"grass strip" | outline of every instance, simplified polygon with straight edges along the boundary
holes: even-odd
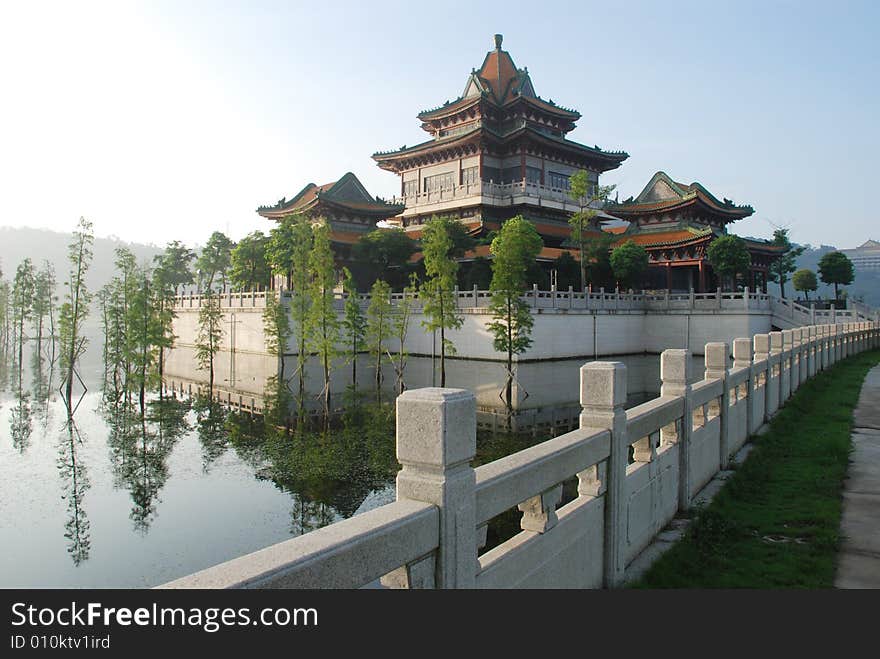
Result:
[[[633,588],[831,588],[834,580],[839,539],[843,484],[851,445],[852,416],[866,372],[880,361],[880,351],[874,350],[848,358],[804,383],[771,421],[768,433],[753,439],[755,448],[709,505],[694,512],[694,518],[682,540],[660,558]]]

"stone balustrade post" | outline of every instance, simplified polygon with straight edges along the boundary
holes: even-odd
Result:
[[[719,286],[716,290],[716,298],[717,308],[720,309],[722,308],[722,290]]]
[[[684,401],[684,411],[680,427],[674,422],[660,431],[660,445],[678,444],[679,452],[679,472],[678,495],[679,509],[683,512],[690,508],[690,468],[689,464],[690,444],[693,422],[693,407],[691,395],[690,374],[691,354],[688,349],[667,349],[662,352],[660,364],[661,389],[660,393],[661,397],[682,397]]]
[[[824,323],[821,327],[821,353],[820,357],[821,361],[820,366],[823,371],[830,366],[830,343],[831,339],[830,334],[830,326]]]
[[[815,303],[811,302],[810,307],[810,322],[811,324],[815,324]]]
[[[753,338],[753,349],[754,347],[753,362],[764,361],[763,379],[764,393],[764,409],[760,410],[755,410],[754,414],[760,414],[762,423],[770,418],[770,413],[769,407],[770,403],[768,394],[769,386],[771,382],[771,368],[769,360],[770,356],[770,339],[769,334],[756,334]]]
[[[792,330],[782,330],[783,347],[781,355],[782,357],[780,407],[791,396],[792,390],[792,379],[791,375],[793,348],[793,334]]]
[[[782,389],[782,384],[784,368],[783,357],[783,335],[781,331],[772,331],[769,333],[770,339],[770,353],[776,363],[775,386],[775,392],[777,404],[777,409],[783,404]]]
[[[719,463],[720,469],[726,469],[729,461],[730,445],[728,433],[730,397],[727,382],[727,370],[729,351],[728,344],[724,342],[714,342],[705,344],[704,360],[705,364],[705,379],[721,379],[722,391],[718,413],[720,420],[720,448]]]
[[[801,355],[800,328],[795,328],[791,330],[791,355],[790,359],[791,365],[790,388],[790,393],[793,394],[799,386],[800,381]]]
[[[397,499],[425,502],[438,506],[440,513],[439,547],[434,565],[434,583],[437,588],[474,588],[478,565],[475,508],[476,475],[470,463],[476,452],[476,402],[474,394],[462,389],[424,388],[406,391],[397,398],[396,406],[397,416],[396,434],[397,456],[402,468],[397,477]]]
[[[808,369],[809,378],[815,376],[817,369],[817,327],[814,325],[809,325],[808,330],[809,349],[808,358],[809,362]]]
[[[533,284],[532,290],[533,302],[532,304],[533,308],[537,308],[538,304],[538,286],[537,284]]]
[[[749,309],[749,304],[750,300],[749,295],[749,288],[747,285],[743,290],[743,299],[744,307],[745,309]]]
[[[605,469],[605,481],[604,558],[603,567],[605,588],[612,588],[622,584],[625,570],[626,514],[626,499],[624,489],[628,456],[627,424],[624,406],[626,399],[626,366],[620,362],[592,362],[580,367],[580,400],[582,407],[580,418],[580,428],[598,428],[611,430],[610,452]]]
[[[744,403],[746,405],[747,415],[746,437],[750,436],[753,425],[753,417],[754,415],[753,404],[755,398],[754,393],[754,382],[752,345],[752,341],[747,338],[736,338],[733,343],[734,368],[744,368],[748,369],[749,377],[745,384],[747,394]]]

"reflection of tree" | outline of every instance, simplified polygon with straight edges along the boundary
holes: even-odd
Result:
[[[32,385],[31,389],[34,400],[36,414],[45,432],[48,425],[50,414],[50,403],[52,399],[52,384],[54,377],[54,362],[48,360],[48,371],[44,370],[44,361],[43,356],[39,350],[34,350],[32,357]]]
[[[301,534],[329,524],[339,516],[351,517],[370,492],[390,484],[398,467],[395,459],[393,433],[393,408],[389,405],[366,404],[360,407],[357,415],[345,415],[344,425],[327,433],[297,432],[291,433],[243,414],[229,414],[229,439],[240,457],[257,467],[257,477],[272,481],[278,488],[291,494],[294,502],[291,512],[291,534]]]
[[[104,412],[110,431],[108,439],[114,476],[114,484],[129,491],[133,504],[130,516],[137,531],[146,532],[155,518],[157,507],[160,502],[158,495],[168,478],[167,460],[178,439],[190,429],[185,417],[189,409],[188,403],[174,398],[164,398],[148,402],[144,416],[121,398],[108,404],[106,394]]]
[[[10,432],[14,448],[22,453],[28,448],[30,436],[32,432],[32,412],[30,402],[30,393],[17,390],[15,394],[16,403],[11,412],[10,423]]]
[[[225,452],[228,446],[227,434],[225,426],[226,418],[226,409],[219,403],[208,398],[199,398],[194,405],[197,416],[197,430],[202,450],[202,464],[204,473],[208,473],[211,464]]]
[[[59,445],[59,455],[57,464],[64,492],[63,498],[67,500],[68,519],[65,523],[65,538],[69,539],[68,551],[75,566],[88,559],[90,550],[90,525],[83,506],[83,498],[90,485],[85,466],[79,462],[77,455],[78,448],[82,443],[82,438],[73,420],[69,419],[65,424]]]

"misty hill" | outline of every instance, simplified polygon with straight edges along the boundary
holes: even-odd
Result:
[[[855,270],[855,275],[853,283],[843,287],[852,298],[863,302],[875,308],[880,307],[880,272],[860,270]],[[797,260],[797,267],[809,269],[816,273],[818,279],[818,263],[824,254],[838,250],[834,246],[822,245],[816,248],[806,244],[806,249]],[[823,284],[819,278],[819,286],[815,295],[827,298],[834,298],[834,289],[832,285]],[[786,295],[790,297],[794,296],[801,297],[801,293],[795,292],[789,281],[786,285]],[[779,295],[779,284],[771,284],[767,290],[773,293]]]
[[[59,287],[59,299],[63,293],[63,286],[69,272],[68,247],[73,238],[72,233],[64,233],[41,229],[0,227],[0,266],[3,278],[10,282],[14,279],[16,268],[26,257],[30,257],[36,269],[41,269],[46,259],[54,266]],[[93,260],[86,277],[87,286],[90,291],[96,292],[114,276],[115,248],[128,247],[140,262],[152,262],[153,256],[162,252],[163,248],[152,245],[125,242],[117,238],[96,238],[93,247]]]

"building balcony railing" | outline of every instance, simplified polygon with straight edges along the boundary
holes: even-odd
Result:
[[[467,199],[483,197],[486,203],[504,206],[513,204],[516,198],[522,198],[515,203],[534,203],[539,206],[545,201],[549,201],[563,210],[571,212],[579,210],[580,206],[572,200],[567,189],[548,186],[522,180],[509,183],[496,183],[492,181],[479,181],[426,192],[421,192],[394,198],[391,203],[404,204],[407,210],[453,201],[462,201]],[[602,206],[595,201],[592,207],[597,208]]]

